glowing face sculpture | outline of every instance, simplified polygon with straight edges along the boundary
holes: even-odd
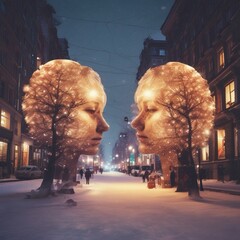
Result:
[[[29,84],[24,88],[25,94],[22,105],[26,121],[29,127],[30,133],[41,143],[51,146],[54,140],[59,151],[63,151],[68,148],[77,151],[81,154],[86,154],[91,155],[97,153],[99,145],[101,141],[103,132],[108,130],[109,127],[103,117],[103,112],[106,102],[106,95],[99,75],[89,67],[83,66],[76,62],[69,60],[53,60],[40,67],[33,75]]]
[[[132,122],[132,127],[136,129],[139,143],[139,149],[141,153],[164,153],[173,151],[180,152],[190,146],[192,149],[204,145],[209,136],[205,133],[211,129],[213,121],[214,103],[210,93],[207,81],[193,68],[187,65],[177,62],[170,62],[164,65],[149,69],[141,79],[135,94],[135,101],[139,111],[138,114]]]

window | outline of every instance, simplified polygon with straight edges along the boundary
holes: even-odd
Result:
[[[14,147],[14,165],[16,169],[19,165],[19,147],[20,146],[16,145]]]
[[[209,145],[207,145],[203,147],[202,150],[202,161],[209,161]]]
[[[29,160],[28,162],[29,156],[29,146],[25,141],[22,146],[22,159],[23,165],[28,165],[28,164]]]
[[[229,57],[232,57],[233,53],[232,48],[233,50],[233,40],[231,36],[227,41],[227,53]]]
[[[34,153],[33,154],[33,158],[35,161],[39,161],[40,159],[41,154],[41,150],[39,149],[35,149]]]
[[[2,81],[0,81],[0,97],[4,98],[5,87],[5,83]]]
[[[219,71],[224,68],[225,64],[225,62],[224,51],[222,47],[218,53],[218,67]]]
[[[7,160],[7,143],[5,142],[0,141],[0,161],[2,161],[6,162]]]
[[[224,129],[221,129],[217,130],[217,139],[218,155],[218,159],[225,159],[225,131]]]
[[[160,49],[159,52],[160,57],[161,56],[165,56],[166,54],[166,53],[165,49]]]
[[[22,135],[21,134],[21,123],[19,121],[15,120],[14,121],[14,134],[18,136]]]
[[[233,103],[234,105],[235,101],[235,85],[233,80],[232,82],[231,82],[227,85],[225,87],[225,104],[226,108],[228,108],[232,106]]]
[[[8,111],[2,110],[1,111],[1,126],[5,128],[10,129],[10,113],[6,112]]]

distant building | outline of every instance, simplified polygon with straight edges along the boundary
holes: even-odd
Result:
[[[113,155],[112,161],[112,165],[115,165],[116,168],[121,168],[122,170],[126,170],[128,166],[137,164],[138,148],[137,148],[135,131],[129,126],[131,125],[127,125],[127,126],[119,135],[118,139],[115,144],[112,151],[112,157]]]
[[[144,47],[140,55],[140,64],[138,68],[137,76],[136,78],[138,82],[140,79],[149,68],[152,67],[164,64],[165,62],[166,64],[167,45],[167,42],[164,40],[155,40],[149,37],[150,38],[145,39],[144,43]]]
[[[240,0],[223,0],[219,1],[197,0],[176,0],[170,12],[161,28],[162,32],[166,37],[168,44],[168,53],[167,57],[168,61],[179,61],[192,66],[198,70],[208,81],[212,95],[215,98],[216,108],[214,127],[208,145],[199,151],[199,157],[203,168],[207,178],[219,178],[221,169],[224,169],[225,179],[230,180],[240,179],[240,150],[240,83],[240,33],[239,29],[240,23]]]

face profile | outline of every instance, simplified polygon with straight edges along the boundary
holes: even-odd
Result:
[[[43,144],[48,146],[52,146],[54,137],[54,145],[59,152],[65,149],[71,149],[71,151],[77,151],[81,154],[94,155],[98,152],[103,132],[107,131],[109,127],[102,114],[106,104],[106,95],[99,75],[94,70],[89,67],[81,65],[74,61],[66,59],[57,59],[48,62],[40,67],[39,70],[35,71],[30,81],[29,85],[25,86],[24,90],[25,94],[22,105],[26,121],[29,127],[30,134]]]
[[[131,123],[131,125],[136,131],[137,139],[139,143],[139,150],[141,153],[148,154],[159,153],[159,143],[161,139],[165,134],[163,130],[164,126],[161,121],[164,117],[164,110],[159,100],[163,98],[164,92],[164,87],[166,84],[161,76],[159,77],[159,72],[157,68],[153,68],[147,71],[140,81],[137,89],[135,95],[135,102],[138,109],[138,113],[135,117]]]
[[[214,115],[214,102],[210,92],[207,82],[195,69],[188,65],[177,62],[169,62],[169,63],[149,69],[139,82],[135,95],[135,102],[138,109],[138,113],[133,120],[131,124],[136,131],[137,138],[139,143],[139,152],[146,154],[158,154],[163,153],[169,155],[174,152],[178,154],[188,147],[195,148],[195,146],[200,147],[206,142],[209,136],[206,134],[212,127]]]
[[[81,94],[84,98],[83,104],[80,105],[76,110],[79,119],[78,124],[78,129],[81,129],[79,134],[79,130],[77,131],[80,136],[80,153],[88,155],[93,155],[98,152],[100,143],[102,139],[102,134],[109,129],[109,126],[105,120],[103,116],[103,112],[106,102],[106,95],[105,93],[99,77],[93,70],[87,67],[83,67],[85,68],[81,71],[81,78],[85,80],[84,87],[81,88]]]

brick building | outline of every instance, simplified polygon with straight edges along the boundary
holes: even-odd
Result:
[[[32,139],[28,136],[23,119],[21,108],[21,101],[23,94],[22,88],[29,80],[32,74],[37,68],[41,64],[55,58],[67,58],[68,54],[68,45],[66,40],[59,40],[57,36],[57,32],[53,15],[55,10],[44,0],[1,0],[0,3],[0,111],[1,115],[0,124],[0,178],[8,177],[16,168],[22,165],[33,164],[41,165],[43,151],[36,147]]]
[[[216,107],[214,127],[208,145],[199,151],[199,156],[201,164],[208,178],[219,178],[220,169],[224,169],[225,177],[226,180],[235,180],[240,178],[240,159],[239,155],[240,137],[240,40],[240,33],[239,29],[240,21],[240,1],[236,0],[214,0],[210,1],[206,0],[176,0],[170,12],[161,28],[162,33],[166,36],[166,40],[168,44],[168,51],[167,60],[183,62],[196,68],[208,82],[213,96],[215,100]]]

